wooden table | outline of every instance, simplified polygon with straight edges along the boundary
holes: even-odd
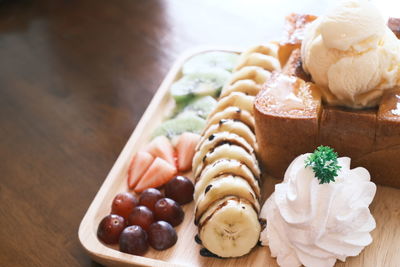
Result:
[[[200,45],[244,47],[278,38],[281,34],[284,16],[293,11],[318,13],[326,8],[326,1],[308,0],[301,3],[286,1],[273,1],[269,4],[262,1],[203,1],[122,0],[118,1],[55,1],[9,0],[0,3],[0,188],[0,266],[97,266],[85,253],[78,241],[77,233],[80,221],[93,198],[163,78],[174,61],[184,50]]]

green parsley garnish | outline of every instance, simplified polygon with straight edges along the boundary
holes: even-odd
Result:
[[[305,162],[305,167],[311,166],[315,174],[315,176],[320,182],[318,183],[322,184],[331,182],[334,182],[337,175],[337,171],[342,167],[338,165],[337,157],[339,157],[335,151],[331,148],[327,146],[319,146],[307,159]]]

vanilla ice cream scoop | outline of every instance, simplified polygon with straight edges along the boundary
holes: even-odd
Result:
[[[400,47],[400,42],[392,31],[388,28],[384,17],[374,5],[366,0],[346,0],[326,15],[321,17],[309,24],[306,29],[301,51],[304,70],[310,74],[314,82],[321,88],[324,100],[330,104],[357,108],[372,107],[378,104],[384,90],[395,88],[399,85]]]
[[[305,162],[310,154],[303,154],[295,159],[286,171],[283,183],[275,185],[275,191],[262,207],[260,217],[266,219],[267,225],[261,234],[260,239],[263,245],[268,245],[271,251],[271,255],[276,258],[280,266],[293,267],[303,265],[309,267],[330,267],[334,265],[337,259],[343,261],[349,256],[356,256],[368,245],[373,241],[370,233],[376,226],[375,221],[369,210],[369,206],[373,199],[376,191],[376,185],[370,181],[370,176],[367,170],[361,167],[350,169],[350,158],[344,157],[338,159],[338,163],[341,168],[334,182],[320,184],[311,167],[305,167]]]

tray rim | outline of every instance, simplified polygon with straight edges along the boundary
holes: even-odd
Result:
[[[173,82],[179,75],[184,62],[195,55],[209,51],[223,51],[235,53],[240,53],[243,49],[231,47],[205,46],[198,46],[191,49],[186,50],[176,59],[153,96],[150,102],[123,148],[96,194],[80,223],[78,233],[78,237],[81,245],[86,252],[94,261],[108,265],[123,264],[130,265],[135,264],[138,266],[186,266],[180,264],[168,262],[142,256],[128,255],[106,246],[100,242],[94,233],[87,235],[86,229],[86,225],[94,219],[96,213],[100,207],[101,200],[105,198],[112,183],[117,174],[119,169],[123,167],[124,162],[133,148],[138,146],[138,140],[145,128],[157,111],[157,108],[165,97],[169,97],[168,90]],[[98,252],[98,247],[102,248],[103,253]],[[121,254],[117,258],[114,254],[117,252]]]

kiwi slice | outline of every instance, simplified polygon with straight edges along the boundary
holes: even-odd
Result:
[[[181,113],[182,112],[191,111],[201,118],[206,119],[207,119],[208,114],[214,109],[218,102],[216,101],[214,97],[210,96],[203,96],[201,97],[195,98],[189,102],[186,106],[182,105],[183,106],[178,106],[175,110],[175,114]]]
[[[195,73],[201,70],[212,68],[224,69],[231,72],[238,62],[239,56],[238,54],[234,53],[219,51],[213,51],[211,52],[205,52],[194,56],[185,62],[182,68],[182,72],[185,74]]]
[[[221,69],[210,69],[206,70],[202,70],[195,73],[191,73],[183,76],[180,80],[176,81],[171,87],[170,91],[172,96],[178,104],[185,104],[196,97],[203,96],[211,96],[218,97],[220,93],[223,86],[231,76],[231,73],[225,70]]]
[[[164,135],[170,139],[180,135],[185,132],[189,132],[196,133],[200,134],[204,128],[207,121],[203,119],[196,115],[196,113],[192,111],[186,111],[181,113],[176,117],[172,119],[168,120],[164,122],[158,127],[157,127],[153,133],[153,138],[160,135]]]

